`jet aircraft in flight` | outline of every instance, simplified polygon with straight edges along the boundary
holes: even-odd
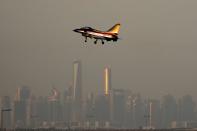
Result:
[[[107,31],[102,31],[94,29],[90,27],[83,27],[78,29],[74,29],[73,31],[79,33],[83,34],[81,35],[85,37],[85,42],[87,42],[87,39],[88,37],[92,39],[93,38],[95,39],[94,43],[97,44],[97,40],[101,40],[101,41],[103,45],[105,40],[108,41],[117,41],[119,39],[118,36],[119,31],[120,27],[120,26],[119,22],[118,24],[116,24],[111,28]]]

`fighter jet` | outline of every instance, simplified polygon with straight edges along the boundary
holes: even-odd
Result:
[[[79,33],[83,34],[81,35],[85,37],[85,42],[87,42],[87,39],[88,37],[92,39],[93,38],[95,39],[94,43],[97,44],[97,41],[100,40],[101,40],[101,41],[103,45],[105,40],[108,41],[117,41],[119,39],[118,36],[119,31],[120,27],[120,26],[119,22],[118,24],[116,24],[111,28],[107,31],[102,31],[94,29],[90,27],[83,27],[78,29],[74,29],[73,31]]]

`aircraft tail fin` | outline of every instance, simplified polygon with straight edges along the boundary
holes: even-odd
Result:
[[[111,28],[106,32],[118,34],[120,29],[120,24],[118,24],[120,23],[116,24]]]

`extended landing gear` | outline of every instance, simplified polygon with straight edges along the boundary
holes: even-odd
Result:
[[[87,42],[87,37],[85,37],[85,42]]]
[[[97,44],[97,38],[94,42],[94,44]]]
[[[98,40],[97,38],[94,42],[94,44],[97,44],[97,40]],[[104,42],[105,41],[101,40],[103,46],[104,43]]]

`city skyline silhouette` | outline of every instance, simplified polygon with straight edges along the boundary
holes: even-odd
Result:
[[[197,17],[196,0],[141,0],[129,0],[119,1],[107,0],[92,1],[90,0],[78,1],[61,0],[57,1],[52,0],[32,1],[21,0],[13,1],[1,0],[0,5],[0,88],[0,97],[3,105],[10,102],[15,106],[13,111],[3,113],[11,113],[21,107],[20,112],[28,111],[32,108],[25,102],[21,102],[19,96],[15,98],[17,93],[20,93],[20,88],[27,87],[25,99],[29,96],[28,91],[35,95],[35,100],[40,96],[51,98],[45,104],[49,106],[50,118],[46,118],[52,123],[59,120],[61,115],[57,113],[61,108],[56,110],[56,106],[63,106],[63,93],[68,89],[69,99],[67,104],[72,108],[71,116],[73,122],[80,124],[80,120],[84,120],[79,111],[84,109],[84,103],[94,103],[97,120],[105,120],[105,126],[117,123],[128,127],[128,123],[120,122],[126,120],[121,115],[113,112],[127,110],[118,106],[122,102],[124,106],[130,99],[130,105],[134,104],[129,108],[130,116],[127,121],[133,121],[132,127],[143,126],[146,124],[145,118],[149,119],[149,124],[152,126],[150,114],[144,116],[140,116],[142,109],[148,111],[153,109],[152,104],[157,106],[158,114],[162,115],[163,120],[168,124],[163,127],[169,127],[169,124],[176,125],[176,120],[187,121],[191,120],[196,121],[197,83],[197,61],[196,57],[197,41],[197,25],[196,27]],[[73,32],[74,29],[87,26],[104,31],[119,22],[121,26],[118,37],[121,38],[116,42],[107,42],[103,45],[99,43],[95,45],[91,39],[84,43],[84,38]],[[158,112],[160,107],[164,107],[161,103],[167,104],[170,100],[171,104],[167,110],[173,118]],[[135,94],[139,94],[144,108],[135,109]],[[25,114],[20,114],[25,119],[23,123],[19,120],[18,124],[28,125],[30,121],[30,114],[27,122]],[[173,115],[174,109],[178,109],[179,118]],[[58,104],[53,102],[57,100],[62,100]],[[190,102],[184,106],[184,100]],[[101,117],[97,114],[105,114],[105,117]],[[128,98],[127,90],[131,94]],[[90,101],[93,96],[96,100]],[[180,112],[184,112],[185,115],[180,115]],[[65,110],[71,110],[67,107],[66,105]],[[134,116],[139,113],[139,118]],[[15,118],[20,119],[20,115]],[[18,98],[19,102],[14,100]],[[135,114],[134,111],[140,111]],[[88,102],[83,102],[88,99]],[[111,117],[114,117],[113,122]],[[168,102],[162,101],[164,99]]]

